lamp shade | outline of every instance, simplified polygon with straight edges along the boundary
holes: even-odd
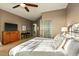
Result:
[[[62,27],[61,30],[61,32],[67,32],[67,27]]]

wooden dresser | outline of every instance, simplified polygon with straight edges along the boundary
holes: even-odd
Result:
[[[3,32],[2,33],[2,44],[6,44],[20,40],[20,33],[17,31],[5,31]]]

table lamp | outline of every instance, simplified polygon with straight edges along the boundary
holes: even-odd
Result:
[[[62,33],[66,34],[67,30],[68,30],[67,27],[62,27],[61,30]]]

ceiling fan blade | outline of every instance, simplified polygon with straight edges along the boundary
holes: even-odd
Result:
[[[12,8],[16,8],[20,6],[21,5],[17,5]]]
[[[30,12],[28,11],[30,10],[26,7],[24,7],[26,11]]]
[[[26,5],[34,7],[38,7],[38,5],[29,3],[23,3]]]

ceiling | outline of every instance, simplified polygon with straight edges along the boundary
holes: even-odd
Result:
[[[38,7],[37,8],[33,7],[27,6],[30,10],[30,12],[28,12],[24,9],[21,7],[20,7],[13,9],[12,7],[18,4],[21,4],[19,3],[0,3],[0,9],[5,10],[16,15],[23,17],[27,19],[29,19],[33,21],[37,19],[42,15],[40,14],[44,12],[51,11],[61,9],[62,9],[66,8],[67,4],[68,3],[34,3],[38,5]]]

